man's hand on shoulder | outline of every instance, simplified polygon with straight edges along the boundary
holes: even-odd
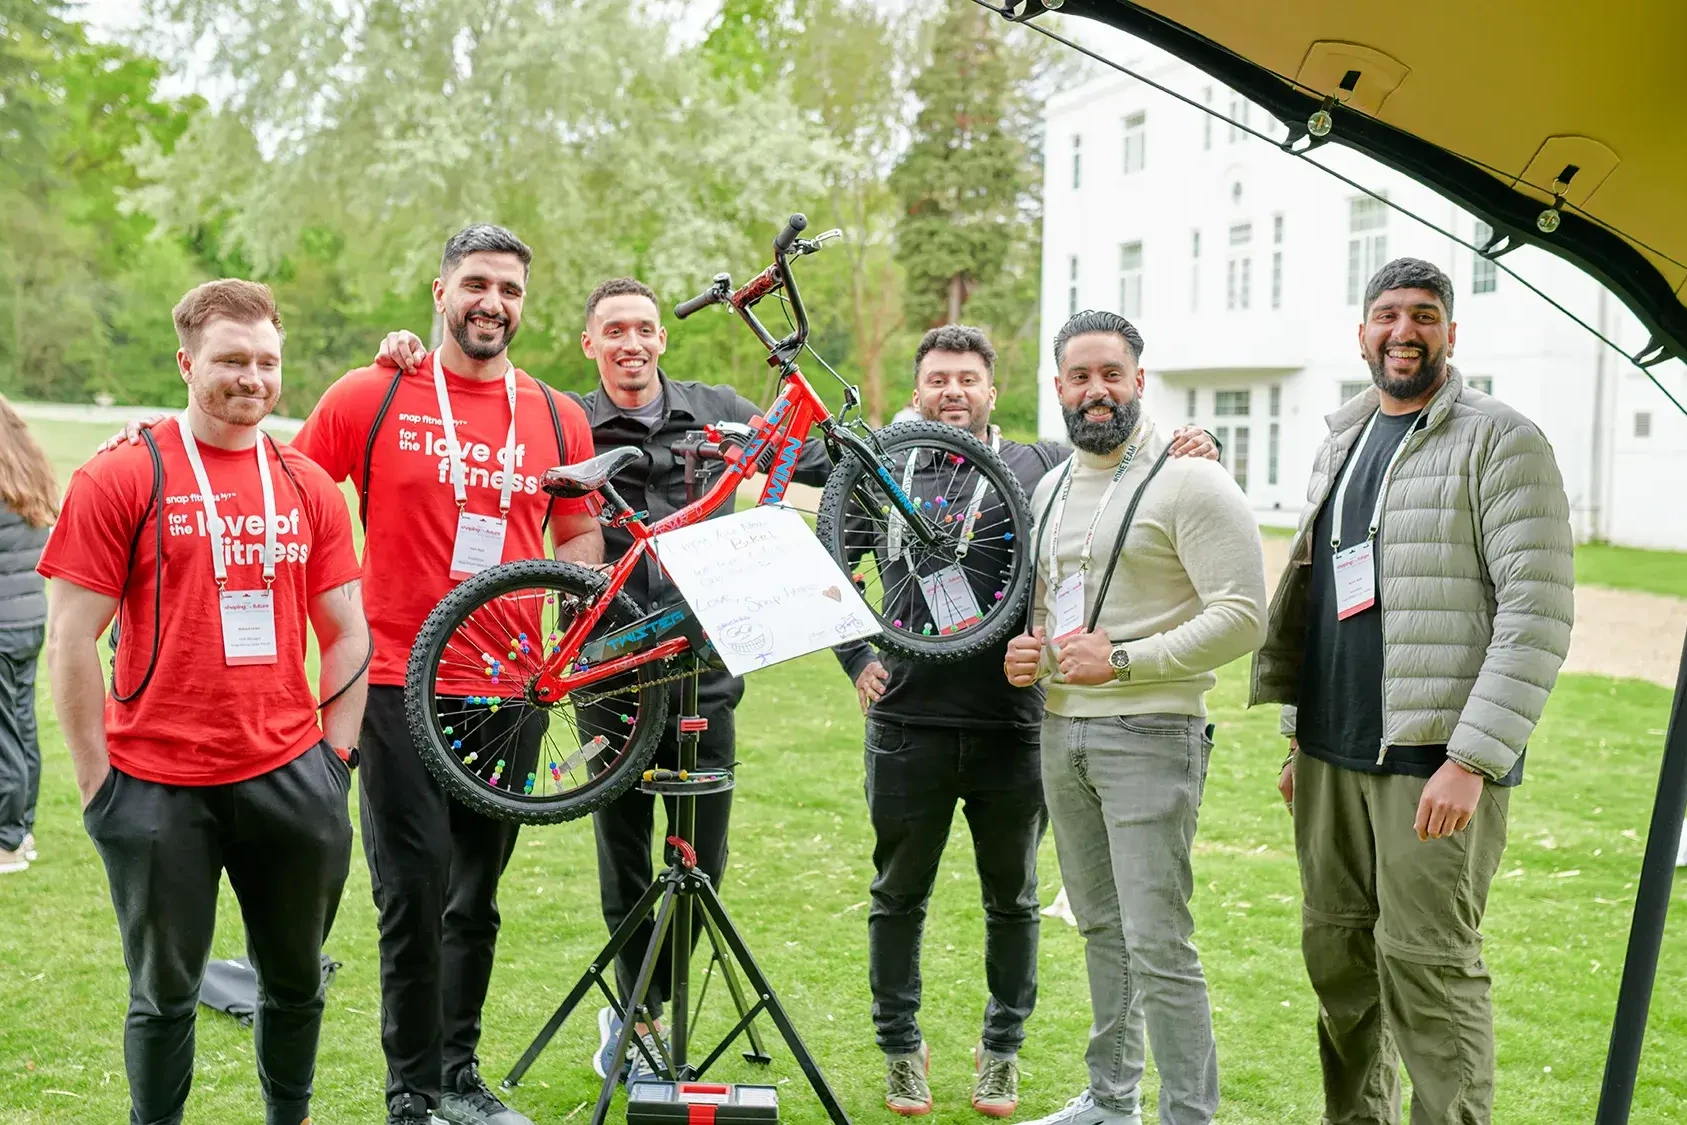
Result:
[[[428,351],[419,337],[407,330],[398,330],[385,335],[375,358],[375,365],[395,368],[408,373],[415,371]]]
[[[1172,457],[1198,457],[1216,461],[1219,457],[1219,450],[1212,436],[1206,430],[1190,425],[1184,425],[1174,432],[1170,445],[1170,453]]]
[[[140,443],[142,430],[156,427],[169,419],[169,414],[159,413],[144,418],[132,420],[126,423],[121,431],[103,441],[95,450],[95,456],[115,449],[125,444],[135,445]]]

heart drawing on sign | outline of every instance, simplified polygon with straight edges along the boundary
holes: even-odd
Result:
[[[836,586],[831,586],[821,591],[824,596],[832,600],[841,604],[841,590]]]

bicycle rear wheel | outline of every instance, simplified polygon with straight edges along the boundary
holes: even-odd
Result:
[[[1035,562],[1030,556],[1031,520],[1029,505],[1019,481],[990,449],[967,431],[943,423],[920,421],[895,424],[876,434],[883,455],[878,464],[868,465],[851,453],[830,474],[820,504],[815,531],[830,554],[845,568],[883,630],[873,643],[906,658],[931,662],[955,661],[984,652],[1023,626],[1025,605],[1033,585]],[[914,502],[934,536],[926,543],[899,515],[893,496],[898,489]]]
[[[542,824],[575,819],[611,801],[634,782],[655,751],[668,709],[667,685],[652,683],[672,670],[668,662],[651,662],[552,702],[539,699],[534,689],[541,666],[577,618],[605,597],[606,580],[590,568],[552,560],[528,560],[495,566],[466,580],[437,605],[420,629],[407,670],[406,707],[411,732],[428,769],[455,799],[483,814],[517,823]],[[619,593],[607,605],[590,638],[602,636],[637,621],[642,612],[628,596]]]

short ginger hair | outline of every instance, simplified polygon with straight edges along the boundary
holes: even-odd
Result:
[[[214,319],[222,318],[244,324],[267,319],[284,342],[285,330],[272,292],[267,285],[239,279],[220,279],[201,284],[188,292],[173,309],[174,325],[182,348],[192,354],[197,348],[205,326]]]

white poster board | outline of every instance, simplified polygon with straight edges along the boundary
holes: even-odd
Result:
[[[691,607],[730,671],[738,675],[882,631],[852,584],[796,510],[772,505],[756,507],[659,535],[655,540],[656,556]]]

